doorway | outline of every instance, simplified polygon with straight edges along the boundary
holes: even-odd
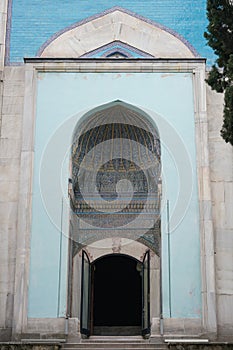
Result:
[[[147,251],[142,262],[130,256],[122,254],[111,254],[103,256],[97,259],[91,264],[85,251],[83,251],[82,258],[82,287],[81,310],[81,333],[88,336],[91,335],[145,335],[150,333],[150,312],[149,281],[150,277],[149,258],[149,251]]]
[[[115,334],[126,335],[135,335],[141,333],[142,313],[142,264],[135,259],[124,255],[120,255],[115,255],[104,256],[93,263],[93,333],[96,335],[106,335]]]

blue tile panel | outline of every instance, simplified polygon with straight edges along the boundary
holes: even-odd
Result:
[[[206,12],[206,0],[122,0],[29,0],[12,0],[12,23],[10,49],[10,62],[18,62],[22,61],[23,57],[34,57],[41,45],[57,32],[64,28],[84,19],[102,12],[115,6],[119,6],[136,13],[151,20],[166,26],[175,31],[182,36],[194,46],[200,56],[208,58],[208,63],[212,64],[214,60],[214,55],[212,51],[206,44],[203,34],[207,25]]]
[[[154,57],[144,52],[134,48],[119,41],[115,41],[114,43],[111,43],[97,49],[81,56],[82,57],[90,57],[97,58],[106,57],[110,57],[108,56],[115,53],[119,53],[125,55],[125,57],[132,58],[137,58]]]

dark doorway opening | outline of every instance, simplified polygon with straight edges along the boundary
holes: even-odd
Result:
[[[92,292],[92,306],[93,334],[98,335],[134,335],[141,334],[142,322],[142,263],[126,255],[115,254],[102,257],[94,262],[92,266]]]

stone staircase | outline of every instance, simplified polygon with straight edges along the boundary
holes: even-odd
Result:
[[[70,340],[62,345],[62,350],[79,350],[83,349],[88,350],[134,350],[132,349],[141,350],[165,350],[169,347],[161,341],[161,342],[152,343],[150,340],[145,340],[141,337],[131,336],[133,337],[119,337],[113,336],[105,337],[97,336],[93,336],[88,339],[83,339],[76,342],[74,340]]]

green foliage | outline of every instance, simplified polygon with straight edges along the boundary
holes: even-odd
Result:
[[[230,142],[233,146],[233,2],[230,0],[207,0],[207,15],[209,22],[207,30],[204,34],[209,46],[212,47],[217,56],[216,63],[211,70],[208,77],[207,82],[211,87],[214,90],[218,92],[224,92],[224,98],[225,104],[224,108],[223,125],[221,132],[222,136],[226,142]]]
[[[223,125],[222,127],[221,134],[225,141],[231,143],[232,146],[233,144],[233,86],[230,86],[226,88],[225,93],[225,98],[224,117]]]

